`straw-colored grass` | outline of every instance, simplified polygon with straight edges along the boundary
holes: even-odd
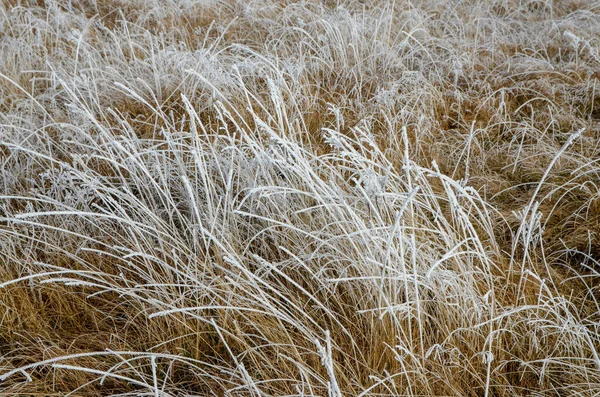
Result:
[[[600,163],[600,2],[591,0],[382,1],[166,0],[5,0],[0,7],[0,396],[9,396],[469,396],[596,396],[600,394]]]

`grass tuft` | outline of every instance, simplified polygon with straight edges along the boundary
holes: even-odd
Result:
[[[0,6],[0,394],[9,396],[193,396],[596,396],[600,391],[600,243],[600,145],[600,8],[595,1],[496,0],[482,1],[212,1],[9,1]]]

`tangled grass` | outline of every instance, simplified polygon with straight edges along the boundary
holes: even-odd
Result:
[[[600,238],[600,2],[589,0],[324,1],[258,0],[5,0],[0,8],[0,395],[11,396],[472,396],[597,396],[600,392]]]

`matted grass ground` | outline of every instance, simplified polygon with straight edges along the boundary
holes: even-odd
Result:
[[[240,0],[5,0],[0,6],[0,395],[9,396],[481,396],[597,396],[600,392],[600,262],[600,2],[589,0],[244,1]]]

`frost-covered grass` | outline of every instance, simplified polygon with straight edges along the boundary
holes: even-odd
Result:
[[[597,396],[600,392],[600,236],[600,2],[589,0],[385,1],[103,0],[5,0],[0,9],[0,396],[81,396],[112,395],[167,396]]]

